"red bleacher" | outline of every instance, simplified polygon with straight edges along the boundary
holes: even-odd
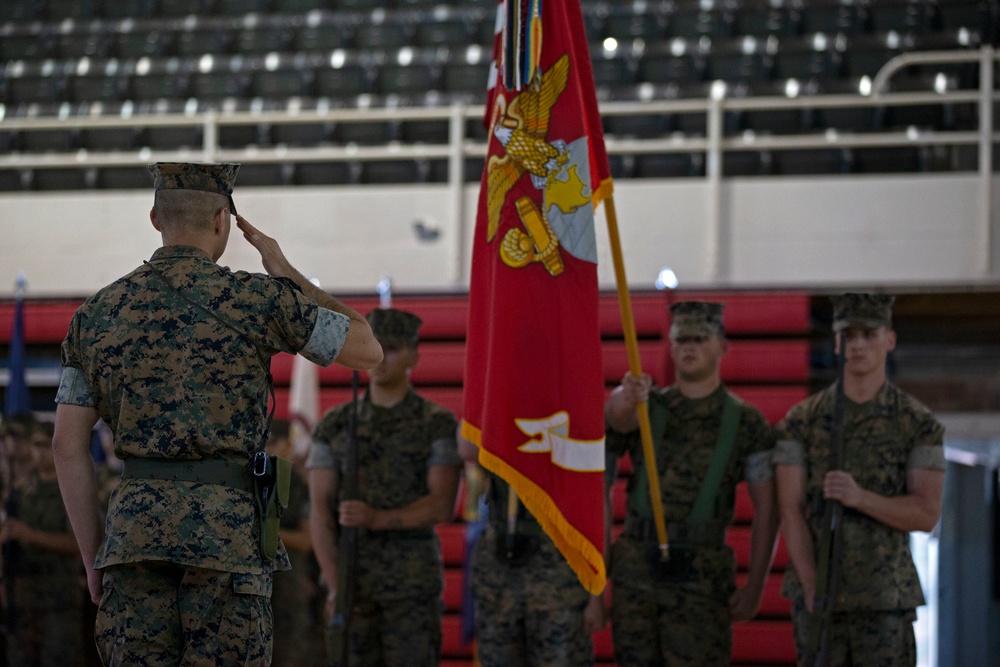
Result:
[[[648,293],[633,295],[633,308],[643,368],[661,386],[672,377],[668,335],[670,300],[694,299],[726,302],[725,320],[731,348],[723,361],[722,376],[734,393],[759,408],[772,423],[781,418],[790,406],[808,394],[810,316],[808,295],[801,293]],[[420,365],[413,372],[413,381],[422,394],[461,414],[467,306],[466,295],[444,296],[397,296],[395,306],[414,312],[423,319]],[[787,601],[780,597],[780,577],[789,560],[783,545],[779,545],[758,618],[734,628],[733,665],[794,665],[795,659]],[[465,525],[457,522],[439,526],[446,567],[444,637],[442,667],[464,667],[471,664],[472,646],[460,643],[460,614]],[[29,346],[58,344],[64,337],[72,314],[81,301],[32,301],[26,304],[26,338]],[[616,295],[601,295],[600,314],[604,378],[609,390],[618,383],[628,367]],[[738,492],[736,521],[726,538],[737,554],[739,582],[745,577],[753,509],[743,484]],[[337,366],[320,369],[320,403],[324,410],[349,399],[350,372]],[[273,359],[278,417],[287,417],[293,357],[283,354]],[[610,631],[606,629],[593,638],[599,666],[614,665]],[[13,312],[12,303],[0,303],[0,345],[9,342]],[[624,515],[624,477],[615,484],[612,495],[617,534]],[[347,303],[362,313],[378,305],[376,299],[347,299]],[[619,474],[626,474],[629,467],[626,460]]]

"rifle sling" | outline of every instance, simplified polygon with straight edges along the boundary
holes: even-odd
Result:
[[[738,430],[741,401],[724,389],[723,409],[718,437],[708,469],[691,512],[685,521],[690,525],[700,524],[714,517],[716,501],[724,474],[729,461]],[[649,412],[654,444],[654,454],[662,449],[667,419],[667,411],[665,406],[657,402],[651,402]],[[641,500],[638,506],[646,519],[652,516],[651,500],[649,496],[647,475],[642,471],[637,469],[635,473],[638,481],[634,491]]]

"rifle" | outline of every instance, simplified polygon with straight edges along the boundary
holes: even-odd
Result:
[[[826,667],[830,664],[829,640],[832,611],[839,589],[841,574],[843,543],[842,523],[844,510],[842,504],[835,500],[825,500],[818,553],[817,576],[813,610],[810,620],[805,666]],[[831,433],[831,442],[829,470],[842,470],[844,465],[844,422],[845,400],[844,392],[845,338],[842,331],[837,333],[837,354],[838,376]]]
[[[354,587],[357,553],[357,527],[341,527],[339,533],[337,566],[338,572],[334,615],[330,623],[328,654],[332,667],[348,667],[350,616],[354,601]],[[352,405],[349,424],[342,498],[346,500],[358,499],[358,459],[356,438],[357,424],[359,372],[354,370],[352,377]]]

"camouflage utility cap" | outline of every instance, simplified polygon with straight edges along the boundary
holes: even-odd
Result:
[[[169,189],[183,189],[204,191],[218,194],[228,197],[230,212],[235,216],[237,212],[232,197],[235,180],[241,165],[237,163],[161,163],[150,164],[148,168],[154,179],[154,190]]]
[[[725,304],[694,301],[684,301],[673,304],[670,308],[672,323],[670,330],[670,338],[674,340],[681,338],[699,338],[725,335],[722,320],[722,312]]]
[[[848,293],[831,297],[834,312],[833,323],[833,332],[839,332],[847,328],[875,329],[881,326],[891,327],[892,313],[892,307],[895,297],[891,295],[881,294],[855,293]]]
[[[397,345],[405,347],[416,347],[418,340],[418,330],[422,323],[421,319],[415,315],[405,311],[390,308],[388,309],[376,309],[369,312],[366,317],[371,327],[375,337],[381,345],[386,346]]]

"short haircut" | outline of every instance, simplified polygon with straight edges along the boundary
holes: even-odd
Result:
[[[180,189],[162,189],[156,191],[154,197],[154,206],[157,222],[161,227],[174,231],[204,231],[211,228],[213,219],[220,210],[229,206],[227,197],[220,194],[198,190]]]

